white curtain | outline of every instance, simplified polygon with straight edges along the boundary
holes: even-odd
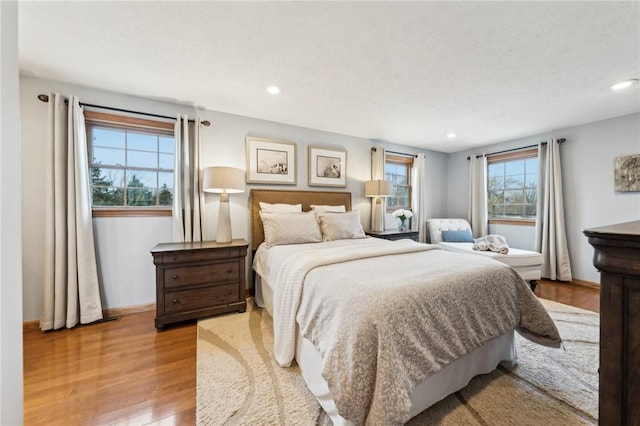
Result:
[[[371,180],[385,180],[385,160],[386,152],[384,148],[380,147],[376,147],[371,149]],[[374,223],[379,222],[381,226],[377,229],[386,229],[385,223],[386,211],[386,202],[385,198],[382,198],[383,206],[383,213],[381,217],[376,214],[375,203],[376,198],[371,198],[371,206],[372,216],[371,214],[372,229]]]
[[[487,157],[484,155],[477,159],[475,155],[470,155],[470,161],[469,202],[468,219],[472,228],[474,237],[477,238],[488,235],[487,189]]]
[[[204,194],[202,186],[202,171],[200,148],[200,118],[196,117],[193,124],[189,124],[188,117],[178,115],[176,121],[174,132],[175,144],[174,184],[173,211],[173,241],[181,242],[203,241],[205,237],[204,226]]]
[[[92,219],[86,134],[84,116],[77,97],[70,97],[67,108],[63,95],[51,94],[49,105],[49,134],[46,146],[45,193],[45,235],[44,248],[45,256],[44,296],[40,327],[43,331],[65,327],[71,328],[79,323],[86,324],[103,318],[100,296]]]
[[[543,255],[542,277],[554,280],[571,281],[572,277],[565,227],[562,185],[562,177],[559,144],[555,139],[551,139],[548,143],[539,145],[539,176],[536,226],[535,230],[536,236],[536,250]]]
[[[426,229],[425,229],[427,217],[426,184],[427,186],[426,175],[426,158],[425,154],[418,154],[414,161],[414,165],[412,171],[413,176],[412,177],[412,203],[411,208],[413,213],[412,222],[412,230],[419,231],[419,241],[424,243],[426,240]]]

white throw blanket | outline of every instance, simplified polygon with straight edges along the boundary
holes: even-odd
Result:
[[[302,251],[293,256],[289,260],[279,271],[274,286],[274,354],[279,366],[286,367],[290,366],[295,354],[296,340],[296,315],[300,301],[303,282],[308,272],[317,267],[342,262],[373,257],[439,249],[440,247],[432,245],[418,244],[408,240],[400,240],[392,244],[351,247],[332,247],[311,251]]]
[[[509,247],[506,240],[503,236],[491,234],[486,236],[475,239],[473,246],[473,250],[484,251],[491,251],[496,252],[502,254],[508,254],[509,250]]]

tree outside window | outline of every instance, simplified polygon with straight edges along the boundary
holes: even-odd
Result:
[[[537,212],[538,163],[537,150],[529,150],[518,153],[510,153],[506,155],[489,157],[487,175],[487,199],[489,220],[535,221]]]
[[[172,123],[135,119],[108,114],[86,112],[89,165],[91,181],[92,205],[95,215],[96,209],[113,211],[132,208],[154,208],[167,211],[173,204],[173,180],[175,152]]]

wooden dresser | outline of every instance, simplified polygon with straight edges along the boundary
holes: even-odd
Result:
[[[234,240],[230,243],[222,244],[208,241],[187,243],[160,243],[151,250],[156,268],[156,310],[155,327],[161,332],[166,325],[175,322],[199,318],[232,311],[244,312],[246,308],[245,291],[245,261],[248,243],[244,240]]]
[[[594,265],[601,273],[600,308],[600,357],[599,380],[599,424],[603,426],[612,425],[640,425],[640,221],[625,223],[591,229],[583,231],[595,251],[593,261]]]

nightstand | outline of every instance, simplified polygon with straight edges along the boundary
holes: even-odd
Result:
[[[366,235],[373,237],[390,240],[409,239],[413,240],[417,242],[419,238],[419,231],[409,231],[389,230],[384,231],[370,231],[366,232]]]
[[[160,243],[151,250],[156,268],[156,310],[155,327],[161,332],[167,324],[186,320],[195,319],[231,311],[245,312],[246,308],[245,291],[245,260],[248,244],[246,240],[234,240],[229,243],[218,243],[210,241],[183,243]]]

